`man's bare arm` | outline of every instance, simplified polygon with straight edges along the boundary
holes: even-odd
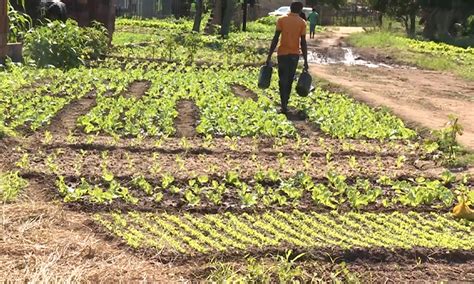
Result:
[[[301,37],[301,48],[303,55],[304,63],[304,67],[306,70],[309,69],[308,61],[307,57],[307,47],[306,36],[304,35],[302,36]]]
[[[266,63],[269,64],[271,62],[271,58],[278,44],[281,32],[282,31],[275,31],[275,34],[272,40],[269,52]]]

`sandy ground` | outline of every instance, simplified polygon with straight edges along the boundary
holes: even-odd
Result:
[[[395,114],[409,122],[413,122],[420,126],[432,129],[441,129],[449,120],[448,116],[452,114],[458,117],[460,123],[464,128],[464,134],[458,138],[460,143],[469,149],[474,150],[474,82],[468,81],[451,74],[436,71],[415,69],[402,66],[371,68],[363,66],[348,66],[340,64],[330,65],[311,64],[310,68],[312,73],[318,77],[340,86],[356,99],[373,106],[385,106],[392,110]],[[309,44],[312,49],[336,55],[341,46],[345,46],[344,38],[352,33],[364,31],[360,28],[342,27],[332,29],[318,36],[316,40],[310,40]],[[381,58],[380,54],[369,54],[365,49],[362,53],[362,58]]]

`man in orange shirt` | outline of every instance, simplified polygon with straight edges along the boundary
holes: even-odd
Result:
[[[299,15],[303,9],[303,4],[300,2],[293,2],[290,7],[291,13],[278,19],[275,34],[272,42],[267,60],[267,64],[271,64],[271,58],[280,40],[277,53],[278,57],[279,87],[281,102],[281,109],[282,113],[286,114],[288,110],[287,106],[289,100],[293,82],[300,56],[300,44],[304,60],[304,68],[308,70],[306,34],[306,23]]]

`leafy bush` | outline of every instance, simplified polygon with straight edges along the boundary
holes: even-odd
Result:
[[[51,65],[62,68],[68,68],[77,67],[83,64],[86,59],[96,59],[107,51],[108,38],[106,29],[98,23],[94,23],[93,27],[87,28],[81,28],[74,20],[69,20],[65,23],[57,21],[49,23],[45,26],[30,31],[25,38],[25,54],[36,63],[40,67]]]
[[[83,28],[85,37],[85,54],[91,59],[96,59],[103,55],[107,52],[108,44],[108,32],[106,28],[100,23],[95,21],[92,23],[92,27]]]
[[[31,27],[32,23],[30,16],[14,9],[13,6],[9,5],[8,15],[9,21],[9,29],[8,40],[11,42],[15,42],[21,40]]]
[[[272,16],[268,16],[260,18],[254,22],[262,24],[267,25],[273,27],[275,26],[277,21],[278,17]]]

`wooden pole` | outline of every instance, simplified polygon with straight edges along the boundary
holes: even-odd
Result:
[[[8,29],[8,22],[7,1],[9,0],[0,0],[0,63],[4,65],[7,51]]]

